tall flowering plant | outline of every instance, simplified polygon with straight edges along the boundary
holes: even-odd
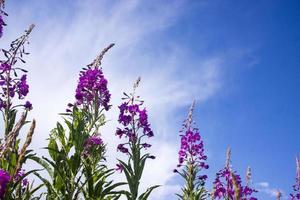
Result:
[[[245,187],[242,184],[241,178],[235,171],[231,169],[231,150],[232,149],[228,148],[227,153],[227,158],[226,163],[224,168],[219,171],[216,175],[216,180],[212,183],[214,184],[214,188],[212,194],[212,198],[214,199],[235,200],[257,200],[257,198],[253,197],[253,193],[254,193],[258,192],[250,187],[251,173],[250,168],[248,168],[246,176],[247,183]]]
[[[100,127],[104,125],[106,121],[104,112],[110,109],[110,94],[107,85],[107,81],[104,76],[102,69],[100,67],[103,56],[113,45],[113,44],[103,50],[94,61],[80,72],[79,79],[75,94],[76,103],[68,104],[67,112],[63,114],[65,126],[58,122],[56,128],[52,131],[49,139],[49,143],[47,148],[51,159],[45,157],[41,159],[38,157],[32,158],[45,168],[50,176],[51,180],[46,179],[36,172],[36,174],[44,183],[47,188],[46,199],[91,199],[95,200],[110,199],[118,199],[121,195],[120,191],[115,191],[115,188],[126,183],[114,183],[107,178],[114,172],[114,169],[107,169],[105,162],[105,145],[100,133]]]
[[[13,41],[10,45],[9,50],[1,49],[3,55],[0,61],[0,110],[2,114],[4,123],[3,138],[0,145],[0,199],[28,199],[32,198],[33,194],[40,186],[33,188],[33,185],[28,182],[27,176],[38,170],[33,170],[26,172],[22,169],[23,165],[29,157],[33,155],[31,150],[28,149],[33,137],[35,126],[35,120],[31,121],[31,126],[24,142],[22,146],[19,134],[24,125],[29,122],[26,120],[28,112],[32,109],[32,104],[28,101],[24,100],[29,92],[29,86],[27,83],[27,71],[21,67],[21,63],[25,63],[24,56],[30,54],[25,51],[25,44],[27,44],[29,35],[34,27],[32,24],[25,32],[25,34]],[[4,5],[4,1],[0,1],[0,37],[2,36],[3,26],[6,25],[3,20],[3,16],[7,14],[3,11]],[[21,110],[22,114],[18,115]]]
[[[207,193],[204,187],[207,176],[201,172],[205,169],[208,169],[208,164],[206,164],[207,157],[204,153],[204,145],[198,129],[194,127],[193,114],[195,102],[193,102],[190,109],[187,119],[183,122],[183,129],[179,132],[183,133],[179,136],[181,137],[181,142],[180,149],[178,153],[179,155],[178,164],[176,169],[174,169],[174,172],[179,174],[185,181],[185,185],[182,189],[182,194],[177,194],[178,197],[183,200],[199,200],[207,198]]]
[[[290,199],[293,200],[299,200],[300,198],[300,162],[297,156],[296,159],[296,182],[294,186],[293,184],[293,193],[290,194]]]
[[[117,150],[124,154],[128,156],[127,161],[118,160],[119,162],[117,165],[117,170],[124,171],[129,188],[129,191],[126,191],[125,194],[128,200],[146,200],[154,189],[160,186],[157,185],[152,186],[147,189],[143,194],[139,194],[139,187],[143,172],[145,164],[148,159],[155,159],[155,156],[151,155],[148,153],[143,153],[143,151],[151,147],[151,144],[147,143],[148,139],[154,136],[153,132],[148,121],[147,109],[143,105],[144,101],[140,99],[140,97],[135,94],[138,86],[140,82],[140,78],[138,78],[134,85],[132,93],[128,94],[124,93],[123,103],[119,107],[120,112],[118,120],[122,128],[118,128],[116,132],[116,136],[120,138],[125,138],[126,142],[122,143],[118,145]]]

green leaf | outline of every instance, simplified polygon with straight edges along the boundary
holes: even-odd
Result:
[[[60,199],[58,194],[52,185],[47,179],[43,178],[40,174],[36,173],[34,173],[44,184],[47,188],[47,196],[51,196],[56,198],[58,200]]]
[[[28,158],[36,162],[42,166],[47,171],[51,178],[53,178],[53,171],[49,164],[44,160],[39,157],[35,156],[32,156]]]
[[[128,183],[121,182],[119,183],[117,183],[112,185],[108,187],[104,190],[103,191],[101,197],[103,198],[107,195],[111,194],[118,193],[118,192],[113,191],[114,189],[120,186],[125,185]]]
[[[156,185],[154,186],[153,186],[147,189],[147,191],[140,195],[138,199],[141,200],[147,200],[149,196],[154,189],[158,187],[160,187],[160,185]]]
[[[51,138],[49,139],[48,150],[49,154],[53,160],[57,160],[59,149],[58,151],[58,146],[56,142],[53,138]]]

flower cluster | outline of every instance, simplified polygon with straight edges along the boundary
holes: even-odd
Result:
[[[258,192],[249,186],[250,179],[251,174],[247,170],[247,185],[245,186],[242,185],[241,177],[234,171],[230,168],[230,156],[231,152],[228,148],[227,155],[227,161],[225,167],[219,171],[216,175],[216,179],[213,183],[214,187],[213,193],[212,195],[214,199],[218,199],[239,200],[257,200],[257,198],[251,196],[255,193]],[[250,170],[250,168],[247,169]]]
[[[29,86],[27,83],[27,75],[24,73],[28,72],[24,69],[16,68],[5,62],[4,62],[0,64],[0,85],[1,89],[0,94],[0,109],[6,108],[11,106],[11,99],[13,99],[16,95],[17,94],[18,95],[18,99],[24,99],[27,95],[29,92]],[[23,105],[26,109],[31,110],[32,108],[32,104],[28,101],[26,101]],[[21,77],[18,76],[17,71],[21,71],[23,73]]]
[[[101,145],[103,145],[103,141],[100,137],[100,135],[93,135],[86,139],[86,141],[84,143],[84,149],[83,153],[86,157],[87,156],[90,154],[92,148],[99,147]]]
[[[219,199],[225,198],[226,196],[226,199],[235,200],[239,199],[246,200],[255,200],[257,199],[251,196],[256,190],[253,189],[248,186],[242,186],[242,183],[241,178],[236,172],[231,170],[229,167],[225,167],[225,168],[219,171],[215,180],[213,183],[214,185],[214,190],[213,194],[214,198]]]
[[[101,69],[97,68],[91,69],[91,68],[81,72],[78,83],[75,96],[77,105],[88,105],[92,102],[96,103],[96,107],[101,105],[103,106],[105,110],[109,110],[110,106],[109,103],[111,95],[107,87],[107,81],[105,78]]]
[[[25,170],[18,170],[14,177],[15,182],[16,181],[20,181],[19,180],[22,179],[22,185],[24,187],[26,187],[29,183],[27,178],[23,178],[23,180],[22,178],[25,174]]]
[[[293,186],[293,194],[290,194],[291,200],[299,200],[300,198],[300,160],[299,162],[298,158],[296,158],[297,170],[296,184],[294,185]]]
[[[201,138],[199,131],[196,129],[191,130],[190,127],[185,133],[184,135],[181,135],[181,144],[179,152],[179,163],[178,167],[180,167],[184,162],[185,161],[194,163],[198,163],[199,165],[200,166],[206,169],[208,169],[209,166],[204,162],[207,158],[207,157],[204,153],[204,148],[203,141]]]
[[[137,103],[139,104],[134,103],[131,101],[127,102],[123,102],[119,107],[120,112],[118,122],[124,126],[126,128],[122,129],[118,128],[115,134],[121,138],[124,136],[127,138],[129,143],[136,143],[137,139],[145,136],[149,137],[153,137],[154,136],[153,132],[150,127],[150,125],[148,122],[148,117],[147,113],[146,108],[141,108],[143,102]],[[123,144],[119,144],[117,149],[122,152],[124,153],[128,153],[128,148],[124,147],[127,143]],[[140,143],[141,147],[146,149],[147,148],[151,147],[151,145],[147,143]],[[138,130],[139,130],[143,131],[141,135],[139,135]]]
[[[2,199],[6,191],[6,187],[10,180],[10,176],[9,173],[4,170],[0,169],[0,199]]]
[[[130,190],[126,192],[127,199],[147,199],[153,189],[159,187],[158,185],[152,186],[148,188],[146,192],[139,194],[139,187],[146,162],[149,159],[155,159],[155,156],[154,156],[142,151],[152,146],[144,141],[154,136],[153,132],[148,121],[148,116],[146,108],[143,105],[144,101],[141,100],[140,97],[135,95],[136,88],[138,87],[141,78],[138,78],[133,87],[133,92],[129,94],[124,93],[125,97],[121,99],[125,101],[119,106],[120,113],[118,121],[122,126],[124,128],[117,128],[116,134],[120,139],[123,138],[127,141],[118,145],[117,150],[127,155],[127,161],[118,160],[119,162],[116,166],[115,170],[120,172],[124,171],[125,173],[127,182]]]
[[[193,121],[192,117],[193,117],[194,102],[192,103],[188,117],[184,122],[183,125],[183,130],[180,132],[184,132],[184,134],[180,135],[181,139],[181,143],[179,153],[178,151],[179,157],[179,163],[176,167],[180,167],[184,165],[187,166],[191,166],[191,165],[199,171],[202,169],[207,169],[210,167],[204,162],[207,160],[207,156],[204,153],[204,145],[198,129],[193,127],[192,125]],[[199,175],[198,178],[201,181],[202,185],[207,178],[207,175]],[[178,172],[175,168],[174,172]]]

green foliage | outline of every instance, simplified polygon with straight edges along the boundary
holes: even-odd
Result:
[[[105,161],[105,145],[102,144],[91,148],[86,155],[86,142],[89,137],[93,135],[100,126],[104,124],[104,119],[102,114],[93,118],[97,120],[91,120],[92,115],[84,109],[80,109],[75,106],[74,105],[72,113],[67,113],[63,114],[65,127],[60,123],[57,123],[56,128],[51,131],[47,149],[49,154],[50,158],[43,157],[42,159],[35,156],[30,158],[40,164],[47,172],[51,180],[46,179],[37,173],[36,174],[47,188],[46,199],[50,199],[73,200],[82,198],[94,200],[118,199],[123,191],[117,191],[114,189],[126,183],[115,183],[109,181],[109,177],[115,171],[112,169],[108,169],[104,163]]]
[[[137,200],[135,199],[142,200],[147,200],[152,191],[160,185],[156,185],[148,188],[145,192],[140,195],[138,194],[139,192],[139,186],[146,160],[147,158],[148,160],[149,155],[148,153],[142,156],[141,155],[141,149],[139,148],[140,144],[136,144],[136,147],[132,147],[132,158],[129,158],[128,162],[126,164],[123,160],[118,160],[120,164],[123,168],[129,188],[129,191],[125,192],[125,194],[128,200]]]
[[[208,193],[204,187],[201,183],[201,182],[196,180],[197,172],[198,174],[199,170],[195,165],[191,164],[188,165],[184,167],[186,168],[181,171],[183,172],[177,172],[185,181],[186,182],[184,187],[181,189],[182,193],[180,196],[180,194],[176,194],[180,200],[204,200],[208,198]]]

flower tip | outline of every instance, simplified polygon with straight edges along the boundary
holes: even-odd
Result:
[[[25,109],[28,110],[28,111],[33,109],[31,102],[27,101],[26,101],[24,105]]]
[[[116,166],[115,170],[120,172],[121,174],[124,169],[122,165],[120,164],[116,164]]]
[[[67,106],[71,108],[71,107],[75,106],[71,103],[68,103]]]

